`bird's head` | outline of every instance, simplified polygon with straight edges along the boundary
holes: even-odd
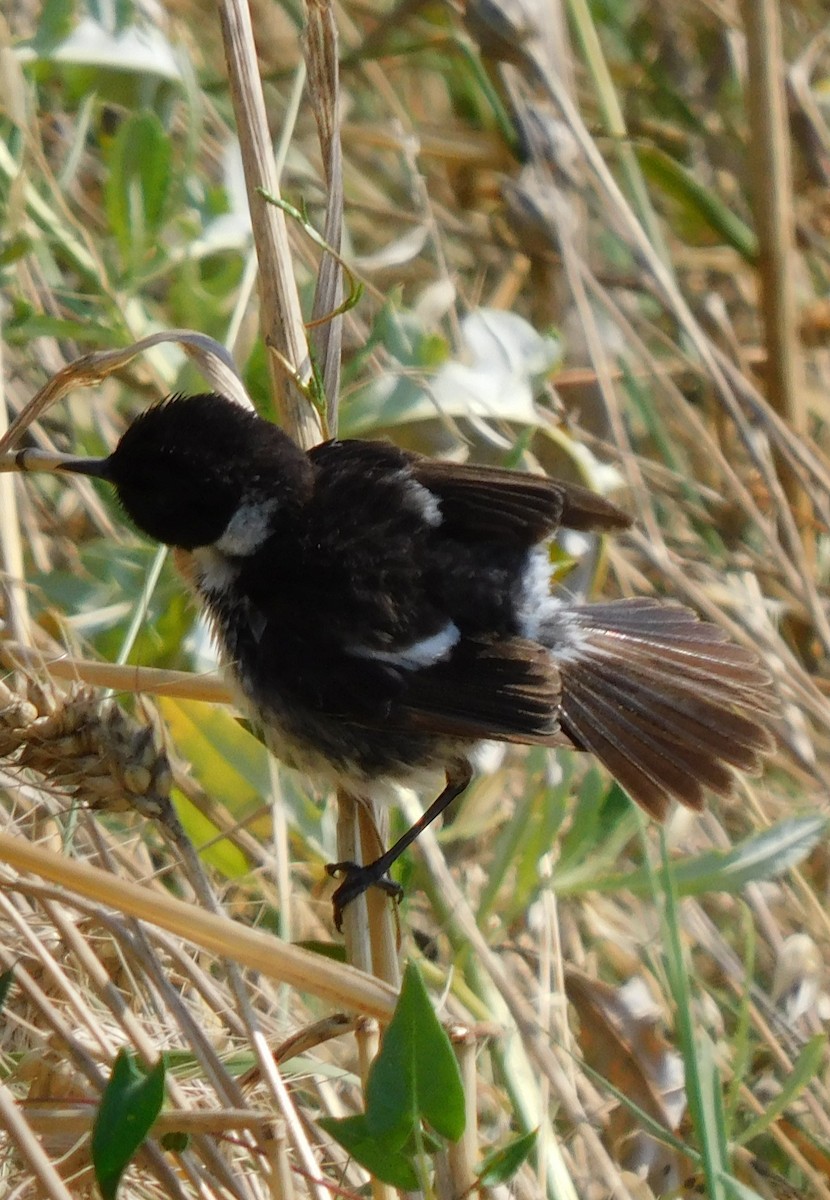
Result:
[[[175,396],[150,408],[130,425],[111,454],[102,459],[67,460],[60,469],[103,479],[113,485],[125,513],[142,532],[159,542],[189,550],[215,544],[226,534],[231,554],[234,545],[245,546],[245,530],[262,529],[263,522],[299,503],[310,486],[311,467],[304,452],[276,426],[221,395],[208,393],[189,396]]]

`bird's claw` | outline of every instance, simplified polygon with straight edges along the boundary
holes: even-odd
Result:
[[[343,912],[346,906],[372,886],[380,888],[395,901],[399,902],[403,894],[403,889],[387,875],[377,871],[372,863],[362,866],[352,861],[343,861],[326,865],[326,871],[332,877],[337,878],[342,877],[342,881],[332,896],[332,901],[335,926],[338,932],[342,931]]]

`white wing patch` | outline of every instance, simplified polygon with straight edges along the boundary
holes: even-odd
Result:
[[[443,518],[440,499],[431,491],[412,477],[408,467],[399,473],[404,486],[403,501],[406,506],[420,516],[429,527],[436,528],[441,525]]]
[[[460,639],[460,629],[450,620],[439,632],[396,651],[388,651],[365,647],[350,648],[350,652],[356,656],[371,659],[410,670],[421,669],[431,666],[447,657]]]

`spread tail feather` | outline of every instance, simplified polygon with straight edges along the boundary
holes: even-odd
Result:
[[[691,609],[650,600],[626,600],[572,607],[557,602],[540,622],[539,639],[550,648],[561,676],[560,728],[574,746],[594,754],[638,803],[656,818],[664,817],[672,797],[693,809],[702,807],[705,787],[726,795],[734,782],[732,768],[754,773],[775,742],[763,721],[776,707],[768,675],[754,654],[730,642],[720,627],[699,621]]]

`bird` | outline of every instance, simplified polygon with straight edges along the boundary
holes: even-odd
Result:
[[[583,487],[534,473],[433,459],[379,440],[333,439],[304,451],[280,427],[217,392],[171,396],[138,414],[105,458],[66,458],[60,469],[97,478],[112,486],[124,514],[141,533],[174,550],[174,560],[209,622],[232,687],[273,754],[288,766],[358,797],[438,775],[445,785],[417,823],[371,864],[332,863],[328,871],[342,880],[332,899],[338,928],[346,905],[373,884],[397,892],[388,870],[418,835],[470,784],[479,747],[492,741],[571,748],[593,754],[644,811],[662,821],[674,801],[700,810],[707,790],[726,796],[739,772],[757,773],[774,744],[769,721],[775,707],[769,675],[756,655],[679,603],[646,597],[585,602],[551,586],[551,543],[561,529],[612,535],[630,528],[631,518],[609,500]]]

